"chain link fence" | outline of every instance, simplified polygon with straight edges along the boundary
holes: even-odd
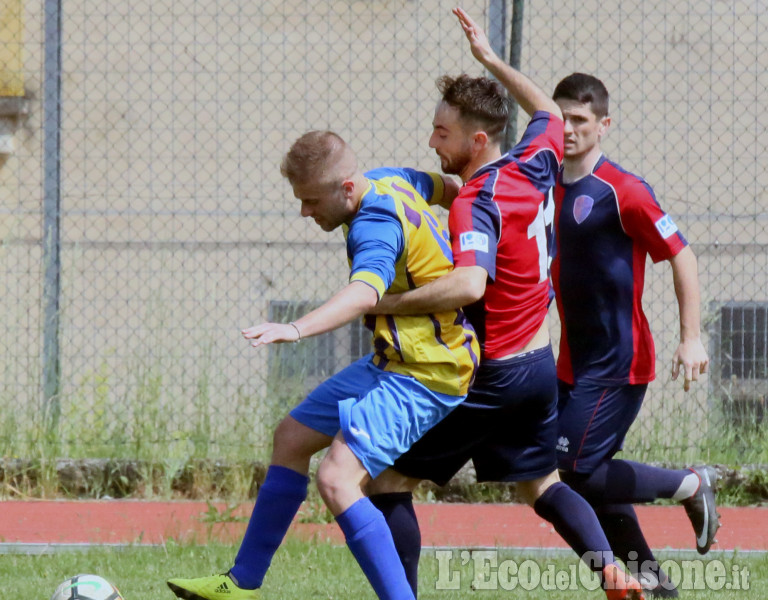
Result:
[[[95,2],[4,0],[0,3],[0,289],[3,296],[0,386],[0,455],[37,457],[44,445],[58,456],[85,457],[252,459],[267,456],[272,425],[313,384],[368,350],[365,335],[356,324],[324,338],[255,351],[240,337],[239,329],[269,318],[289,318],[326,299],[346,281],[347,267],[341,232],[326,234],[299,218],[297,202],[279,175],[279,161],[293,140],[308,129],[332,128],[350,141],[366,168],[395,164],[437,171],[440,165],[427,145],[437,93],[433,81],[443,73],[481,73],[446,2],[435,0],[261,0]],[[688,395],[667,377],[679,329],[671,272],[666,263],[648,268],[645,302],[657,343],[659,375],[625,449],[635,457],[681,463],[695,460],[768,462],[765,423],[768,335],[765,130],[768,125],[768,11],[758,1],[536,1],[471,0],[463,6],[489,28],[494,44],[507,56],[520,54],[521,69],[548,91],[570,71],[591,72],[603,79],[612,95],[613,124],[605,142],[607,155],[648,180],[699,256],[706,338],[713,358],[711,374]]]

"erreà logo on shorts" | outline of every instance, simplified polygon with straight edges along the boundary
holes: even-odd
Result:
[[[473,231],[461,233],[460,236],[460,251],[477,251],[488,252],[489,248],[489,240],[487,234]]]
[[[671,217],[669,215],[665,215],[657,221],[656,221],[655,225],[660,234],[662,238],[666,239],[679,230]]]

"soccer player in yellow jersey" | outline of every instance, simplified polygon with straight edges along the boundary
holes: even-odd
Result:
[[[167,583],[179,597],[194,600],[243,600],[256,598],[271,560],[307,493],[309,462],[314,453],[331,446],[316,472],[319,491],[345,535],[349,547],[380,598],[400,600],[414,598],[384,517],[363,494],[361,487],[389,466],[430,428],[464,400],[478,364],[479,348],[475,333],[460,309],[413,315],[367,315],[386,292],[403,292],[433,281],[453,268],[449,239],[426,202],[451,201],[459,187],[448,177],[405,169],[383,168],[362,173],[352,149],[336,133],[314,131],[299,137],[283,160],[281,170],[301,203],[301,216],[310,217],[326,232],[343,226],[351,270],[349,284],[316,310],[289,324],[264,323],[242,331],[253,346],[294,341],[333,330],[363,315],[373,334],[373,352],[322,383],[279,424],[275,432],[272,460],[233,567],[227,574],[195,579],[173,579]]]

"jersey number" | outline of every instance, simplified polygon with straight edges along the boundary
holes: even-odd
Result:
[[[551,187],[544,203],[539,204],[537,214],[533,221],[527,228],[528,239],[535,238],[539,255],[539,264],[540,276],[539,283],[546,281],[549,276],[549,269],[551,261],[548,250],[548,244],[551,233],[551,226],[554,220],[554,211],[555,213],[553,194],[553,190]]]

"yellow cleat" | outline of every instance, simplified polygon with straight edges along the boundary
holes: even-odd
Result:
[[[187,600],[256,600],[261,596],[258,589],[249,590],[238,587],[227,573],[206,577],[190,579],[168,579],[167,584],[177,597]]]

